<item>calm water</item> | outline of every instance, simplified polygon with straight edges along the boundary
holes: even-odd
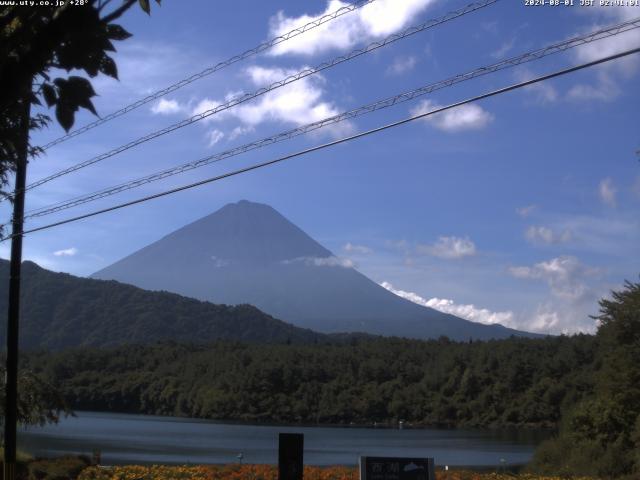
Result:
[[[526,463],[531,457],[535,447],[546,435],[542,432],[421,429],[417,430],[406,429],[402,430],[355,428],[287,427],[226,424],[181,418],[86,412],[78,412],[76,418],[62,419],[58,425],[40,428],[30,427],[19,432],[19,447],[37,456],[53,456],[65,454],[91,454],[94,448],[101,450],[103,464],[142,463],[226,463],[237,461],[236,456],[242,451],[245,463],[277,463],[278,432],[296,432],[305,434],[304,462],[310,465],[355,465],[361,455],[434,457],[437,465],[463,465],[490,466],[499,465],[502,458],[508,464]]]

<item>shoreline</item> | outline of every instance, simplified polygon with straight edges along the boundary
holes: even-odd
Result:
[[[557,426],[516,425],[518,424],[506,425],[468,426],[462,425],[426,424],[411,422],[403,422],[400,428],[400,422],[395,423],[391,422],[343,423],[317,423],[250,420],[210,419],[210,418],[155,414],[125,411],[114,411],[82,410],[76,409],[73,413],[141,416],[169,421],[173,420],[182,422],[205,423],[220,425],[256,426],[289,428],[293,427],[308,428],[349,428],[391,430],[433,430],[450,431],[454,430],[463,431],[484,431],[505,432],[516,431],[529,433],[540,432],[552,434],[557,430]],[[66,417],[73,417],[73,414]]]

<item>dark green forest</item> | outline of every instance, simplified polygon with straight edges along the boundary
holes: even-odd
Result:
[[[569,338],[529,339],[466,343],[393,339],[355,339],[345,344],[305,345],[267,345],[231,343],[216,343],[204,346],[166,343],[149,346],[124,346],[112,349],[80,349],[54,353],[31,354],[24,358],[24,366],[42,375],[60,389],[70,406],[76,409],[117,411],[257,422],[351,423],[367,424],[403,421],[423,425],[456,426],[555,426],[566,409],[593,392],[594,351],[595,337],[581,335]]]

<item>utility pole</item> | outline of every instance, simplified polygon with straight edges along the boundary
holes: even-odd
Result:
[[[23,230],[26,177],[29,144],[31,80],[26,83],[25,91],[20,100],[22,113],[19,127],[21,132],[19,145],[17,145],[15,185],[13,201],[13,207],[9,291],[7,331],[7,347],[5,389],[4,473],[4,480],[16,480],[17,397],[18,361],[19,330],[20,296]]]

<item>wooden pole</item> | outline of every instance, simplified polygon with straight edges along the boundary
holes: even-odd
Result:
[[[29,137],[31,84],[29,81],[27,94],[22,96],[23,110],[21,122],[21,141],[17,147],[15,185],[13,207],[10,270],[7,331],[7,347],[5,389],[4,461],[4,480],[16,480],[17,396],[18,362],[20,298],[23,229],[26,177]]]

